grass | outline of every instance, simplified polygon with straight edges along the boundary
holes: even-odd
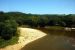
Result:
[[[20,30],[18,28],[16,33],[18,33],[9,40],[5,40],[0,37],[0,48],[3,48],[7,46],[17,44],[18,43]]]
[[[18,43],[18,36],[15,36],[13,37],[9,40],[5,40],[0,38],[0,48],[3,48],[9,45],[12,45]]]
[[[48,26],[47,29],[54,30],[59,30],[64,29],[64,27],[58,26]]]

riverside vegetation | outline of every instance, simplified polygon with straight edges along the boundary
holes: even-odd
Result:
[[[17,43],[18,39],[18,38],[17,28],[21,26],[24,27],[37,28],[43,28],[48,27],[47,30],[55,32],[53,31],[55,31],[59,29],[59,31],[63,30],[63,28],[68,27],[72,27],[70,28],[75,27],[75,14],[67,14],[69,15],[63,14],[41,14],[43,15],[37,14],[29,14],[18,12],[5,12],[1,11],[0,14],[0,47],[3,47],[8,45],[12,43],[15,44],[13,43]],[[74,33],[70,34],[72,33],[70,32],[69,36],[72,35],[73,35],[74,38]],[[55,34],[60,34],[58,33],[52,33]],[[10,42],[9,44],[7,43]],[[63,32],[62,34],[64,34]],[[15,38],[16,36],[17,38]]]

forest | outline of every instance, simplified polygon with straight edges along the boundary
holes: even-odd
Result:
[[[24,26],[25,28],[25,26],[33,28],[43,28],[49,26],[54,26],[67,27],[72,27],[70,28],[75,27],[75,14],[29,14],[31,13],[28,14],[20,12],[6,12],[0,11],[0,37],[6,40],[8,40],[12,38],[12,37],[16,35],[17,27]]]

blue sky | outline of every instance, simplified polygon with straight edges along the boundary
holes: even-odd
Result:
[[[75,0],[0,0],[0,11],[6,11],[4,12],[13,11],[17,11],[26,13],[39,14],[75,14]]]

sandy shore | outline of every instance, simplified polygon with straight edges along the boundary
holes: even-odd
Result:
[[[20,36],[17,44],[8,46],[4,48],[0,48],[0,50],[19,50],[27,44],[42,37],[46,35],[45,33],[39,30],[37,30],[29,28],[19,28],[20,30]]]

